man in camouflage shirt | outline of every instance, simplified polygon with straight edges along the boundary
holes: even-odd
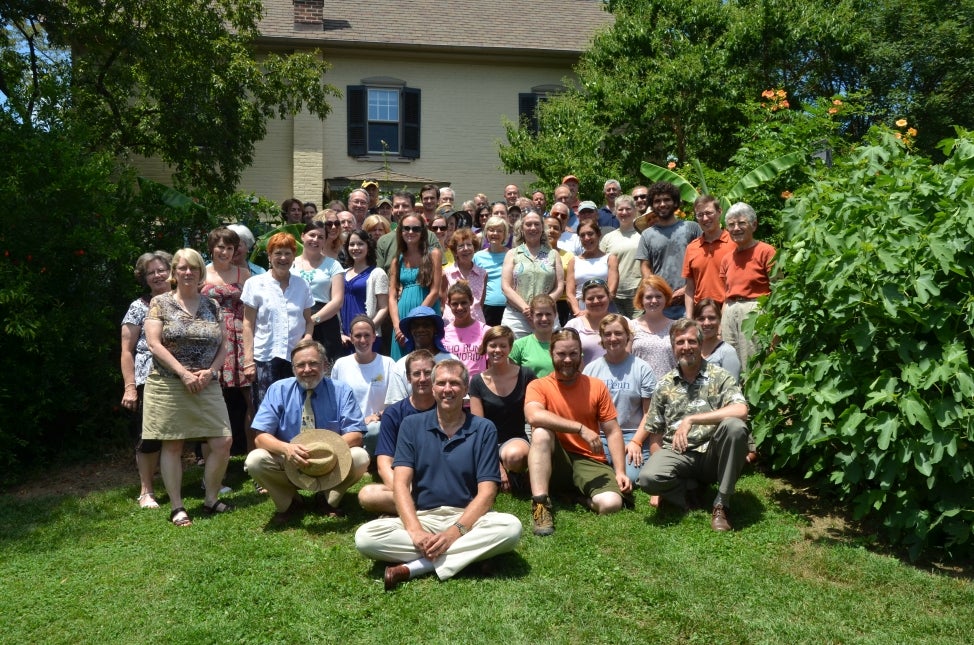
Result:
[[[702,330],[694,320],[681,319],[671,327],[670,336],[673,350],[678,366],[661,379],[654,394],[646,423],[626,446],[627,457],[637,463],[644,442],[649,437],[651,457],[640,469],[637,485],[651,495],[660,495],[664,500],[687,509],[687,491],[698,483],[719,482],[718,494],[713,502],[711,526],[716,532],[733,530],[728,518],[729,503],[748,452],[747,404],[734,377],[720,367],[706,363],[701,356]]]

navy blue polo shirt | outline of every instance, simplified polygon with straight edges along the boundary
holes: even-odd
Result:
[[[375,452],[376,457],[382,455],[394,457],[396,449],[398,435],[401,423],[407,417],[429,410],[435,409],[435,404],[426,410],[419,411],[412,405],[409,396],[385,408],[381,417],[379,435]]]
[[[417,510],[425,510],[446,506],[464,508],[476,496],[479,482],[486,481],[500,482],[496,427],[489,420],[466,413],[464,425],[449,439],[439,428],[435,409],[410,416],[403,421],[400,427],[393,467],[405,466],[413,468],[412,494]]]

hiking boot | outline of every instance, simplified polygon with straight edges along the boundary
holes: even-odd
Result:
[[[550,499],[546,496],[532,498],[533,533],[538,536],[545,536],[553,534],[555,529]]]
[[[730,531],[732,530],[732,526],[729,521],[726,510],[722,504],[717,504],[713,507],[712,514],[712,521],[711,526],[714,531],[723,532]]]

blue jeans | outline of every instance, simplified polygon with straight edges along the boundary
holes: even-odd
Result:
[[[630,463],[626,463],[626,474],[632,482],[634,487],[641,467]],[[637,429],[631,429],[627,430],[622,430],[624,447],[634,436]],[[602,440],[604,452],[610,465],[612,465],[612,459],[608,447],[607,440],[603,434]],[[650,455],[648,447],[648,441],[644,445],[642,452],[643,463],[647,462]]]

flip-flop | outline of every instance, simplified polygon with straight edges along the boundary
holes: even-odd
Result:
[[[140,508],[145,509],[158,509],[159,505],[154,498],[153,493],[144,493],[137,498]]]
[[[183,507],[179,507],[171,511],[170,520],[172,524],[178,527],[187,527],[192,525],[192,522],[186,511]]]

